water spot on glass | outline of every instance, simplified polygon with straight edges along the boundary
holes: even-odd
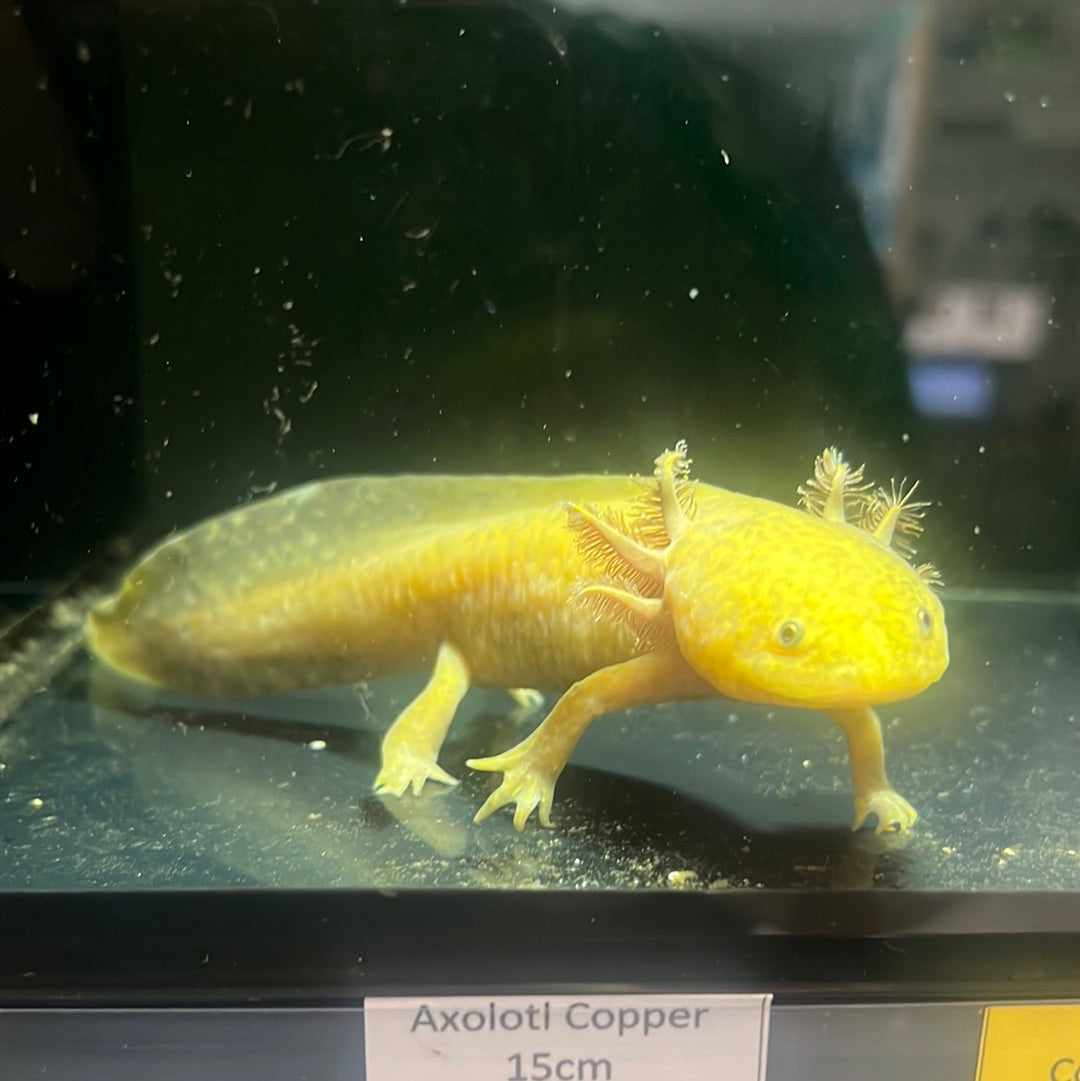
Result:
[[[1006,90],[1003,95],[1005,101],[1011,104],[1016,102],[1017,98],[1017,94],[1014,91]]]
[[[80,62],[85,63],[91,59],[91,51],[88,43],[84,40],[79,40],[76,44],[76,57]]]

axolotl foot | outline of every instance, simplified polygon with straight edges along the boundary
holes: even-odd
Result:
[[[551,814],[555,784],[562,769],[552,770],[535,761],[535,756],[529,754],[529,739],[501,754],[484,758],[469,759],[466,764],[472,769],[490,772],[504,772],[504,779],[475,814],[474,821],[480,822],[508,804],[515,804],[513,822],[517,831],[523,831],[532,812],[537,809],[539,822],[545,827],[552,827]]]
[[[458,785],[458,780],[448,773],[434,761],[409,752],[397,753],[385,761],[376,778],[373,787],[376,794],[401,797],[410,787],[414,795],[418,795],[428,780],[434,781],[451,786]]]
[[[908,801],[890,787],[875,790],[856,802],[853,830],[858,830],[872,814],[877,818],[875,833],[879,834],[887,832],[905,832],[913,826],[918,818],[918,814]]]

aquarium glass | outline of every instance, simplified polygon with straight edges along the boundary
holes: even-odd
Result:
[[[251,0],[26,0],[0,9],[0,492],[0,890],[226,887],[485,887],[517,889],[1070,891],[1080,888],[1075,805],[1080,748],[1080,5],[1052,0],[598,0]],[[148,548],[208,517],[273,499],[296,486],[348,476],[643,475],[681,439],[702,482],[795,507],[822,451],[834,447],[885,491],[927,503],[904,537],[940,572],[951,663],[929,690],[879,706],[890,779],[921,816],[907,832],[852,831],[851,781],[843,733],[819,710],[725,697],[640,705],[598,718],[586,731],[556,787],[551,826],[515,829],[509,809],[472,821],[499,778],[465,765],[521,741],[556,701],[479,686],[465,695],[438,762],[459,782],[395,796],[373,792],[383,734],[428,680],[433,657],[390,674],[273,694],[217,695],[215,686],[149,689],[90,658],[83,623]],[[317,529],[353,522],[357,554],[413,506],[388,481],[384,503],[328,505]],[[770,581],[749,526],[739,566],[716,568],[710,589]],[[237,540],[236,578],[279,557],[272,528]],[[450,543],[433,580],[466,574],[470,547]],[[505,628],[503,650],[536,635],[548,612]],[[418,615],[421,599],[384,627],[387,641]],[[303,580],[316,590],[326,566],[313,554]],[[247,628],[222,623],[222,650]]]

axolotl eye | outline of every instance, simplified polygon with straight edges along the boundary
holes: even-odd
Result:
[[[791,649],[797,646],[802,640],[804,633],[803,625],[798,621],[789,619],[780,623],[775,632],[775,642],[784,649]]]
[[[916,615],[917,623],[920,634],[924,637],[928,637],[933,632],[933,618],[929,610],[924,607],[918,607]]]

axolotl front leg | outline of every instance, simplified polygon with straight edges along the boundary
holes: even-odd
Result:
[[[891,785],[885,771],[883,743],[880,722],[874,709],[866,707],[833,710],[829,714],[843,730],[847,739],[855,810],[853,829],[859,829],[872,814],[877,818],[876,832],[903,832],[910,828],[918,818],[917,812]]]
[[[468,766],[479,771],[504,772],[504,779],[477,812],[474,820],[479,822],[507,804],[515,804],[514,825],[520,832],[535,809],[542,825],[551,827],[551,811],[555,785],[569,758],[588,725],[601,714],[660,701],[710,696],[715,692],[693,672],[679,653],[669,650],[649,653],[597,670],[569,687],[544,720],[527,738],[500,755],[466,760]]]

